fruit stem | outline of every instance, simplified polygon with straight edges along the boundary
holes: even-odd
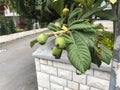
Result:
[[[70,31],[65,31],[61,30],[63,31],[51,32],[46,34],[49,36],[50,37],[51,36],[55,36],[53,35],[57,36],[56,35],[66,34],[70,34]]]

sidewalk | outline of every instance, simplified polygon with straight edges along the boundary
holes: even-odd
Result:
[[[10,41],[15,40],[19,38],[20,38],[30,35],[42,32],[49,29],[45,28],[41,28],[43,29],[36,29],[28,31],[17,33],[12,34],[8,35],[0,36],[0,44],[3,43]]]

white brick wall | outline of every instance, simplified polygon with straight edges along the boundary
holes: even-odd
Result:
[[[38,72],[37,71],[37,76],[38,86],[45,87],[45,88],[49,88],[49,75],[44,73]]]
[[[44,88],[44,90],[50,90],[45,88]]]
[[[63,90],[63,86],[62,86],[55,84],[51,83],[51,90]]]
[[[73,90],[67,87],[64,87],[64,90]]]
[[[93,71],[94,73],[93,69],[89,69],[91,70],[87,70],[85,73],[86,75],[90,75],[93,76]]]
[[[98,88],[104,90],[109,90],[109,87],[108,89],[109,85],[109,81],[102,79],[90,76],[88,76],[87,81],[87,85]]]
[[[53,75],[57,75],[57,68],[45,65],[41,65],[41,72],[47,73]]]
[[[40,60],[36,58],[35,59],[35,66],[37,71],[40,71],[41,70],[40,65]]]
[[[110,73],[102,71],[94,70],[94,76],[98,78],[106,79],[109,80],[110,78]]]
[[[57,62],[53,62],[54,66],[60,68],[71,71],[76,71],[76,70],[72,65],[61,63]]]
[[[40,59],[40,63],[43,64],[47,64],[47,60]]]
[[[84,84],[86,84],[86,75],[78,75],[75,73],[73,73],[73,81]]]
[[[89,90],[102,90],[100,89],[99,89],[91,87],[91,89]]]
[[[75,74],[76,70],[72,65],[58,62],[54,61],[45,60],[41,59],[35,59],[35,63],[37,72],[38,90],[109,90],[109,79],[110,73],[97,70],[93,70],[93,69],[88,70],[85,74],[79,75]]]
[[[64,86],[67,86],[67,80],[53,76],[50,76],[50,80],[53,84],[54,83]]]
[[[68,87],[74,90],[78,90],[79,86],[79,84],[75,82],[71,81],[68,81]]]
[[[38,87],[38,90],[43,90],[43,88],[42,87]]]
[[[65,70],[61,69],[58,69],[58,77],[63,78],[68,80],[72,80],[72,72],[70,71]]]
[[[89,90],[89,86],[81,84],[80,85],[80,89],[78,90]]]
[[[52,61],[48,61],[48,65],[51,65],[52,67],[53,63]]]

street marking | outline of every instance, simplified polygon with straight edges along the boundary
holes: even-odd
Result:
[[[1,53],[8,51],[5,49],[0,49],[0,54],[3,54]]]

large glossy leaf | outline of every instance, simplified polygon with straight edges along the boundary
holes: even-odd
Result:
[[[99,68],[102,63],[101,59],[97,56],[97,51],[93,48],[92,52],[91,50],[92,63],[96,64]]]
[[[98,56],[97,57],[97,52],[98,50],[94,43],[95,42],[89,39],[88,42],[89,49],[91,53],[91,59],[92,57],[91,61],[92,59],[92,63],[96,64],[99,68],[100,66],[102,63],[102,62]]]
[[[55,0],[57,1],[53,1],[52,6],[54,9],[58,14],[59,15],[61,16],[63,8],[64,8],[64,0]]]
[[[94,40],[96,36],[96,32],[98,32],[94,30],[95,31],[91,32],[93,30],[90,31],[81,31],[81,32],[86,38]]]
[[[95,0],[87,0],[87,6],[90,7],[92,6]]]
[[[63,38],[65,39],[66,44],[70,44],[74,42],[73,41],[71,37],[69,35],[63,34]]]
[[[110,64],[110,62],[112,58],[112,51],[108,49],[103,45],[100,45],[100,46],[102,50],[102,54],[100,58],[101,60],[107,64]]]
[[[70,8],[70,12],[72,12],[76,6],[76,5],[75,1],[74,4],[73,2]]]
[[[51,23],[48,25],[48,29],[52,31],[59,31],[61,29],[53,23]]]
[[[95,8],[99,7],[104,0],[95,0],[95,2],[93,6],[95,7],[93,8]]]
[[[69,16],[68,21],[69,22],[73,21],[74,17],[75,19],[77,15],[78,16],[80,13],[81,11],[82,13],[82,9],[78,8],[74,8],[76,9],[72,11]]]
[[[103,19],[114,21],[118,20],[117,19],[116,13],[112,10],[103,10],[105,11],[101,11],[94,13],[94,15],[99,17]]]
[[[72,35],[74,43],[69,45],[67,48],[68,56],[69,59],[71,63],[75,68],[83,73],[90,67],[91,63],[91,58],[90,54],[89,49],[85,41],[85,40],[84,36],[80,33],[76,31],[76,33],[75,31]]]
[[[87,21],[87,22],[89,21],[85,19],[81,19],[79,20],[75,20],[70,23],[69,26],[70,27],[73,25],[77,24],[84,23]]]
[[[83,19],[87,18],[92,15],[96,12],[101,11],[106,7],[104,6],[102,7],[96,8],[92,8],[92,9],[85,12],[80,18]]]
[[[99,25],[94,25],[83,23],[78,23],[80,24],[75,24],[69,27],[69,30],[88,30],[89,29],[90,30],[95,29],[99,27],[100,29]]]

